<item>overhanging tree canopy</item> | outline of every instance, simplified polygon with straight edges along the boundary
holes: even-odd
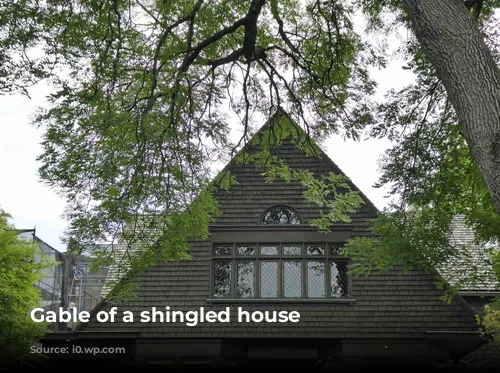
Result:
[[[366,265],[360,268],[389,267],[397,261],[426,268],[435,266],[455,251],[445,236],[452,218],[461,213],[476,229],[480,240],[497,244],[500,230],[500,152],[500,81],[498,67],[498,21],[492,16],[500,1],[421,0],[381,1],[369,0],[286,1],[268,0],[227,1],[223,0],[115,1],[27,0],[13,2],[2,0],[1,4],[0,90],[7,92],[20,89],[43,78],[49,78],[58,90],[51,97],[51,106],[40,113],[35,122],[46,129],[41,175],[44,180],[64,192],[69,202],[70,235],[82,245],[102,239],[111,240],[123,232],[124,224],[134,225],[138,216],[151,215],[144,237],[152,232],[170,232],[163,237],[163,260],[183,254],[185,234],[195,228],[196,237],[203,237],[216,205],[207,192],[210,160],[231,155],[245,143],[253,129],[253,118],[269,116],[282,107],[317,141],[340,132],[357,139],[365,130],[372,136],[384,136],[396,141],[384,161],[381,183],[391,183],[401,200],[375,225],[381,240],[352,242],[346,252]],[[376,85],[368,73],[370,66],[385,66],[384,53],[370,39],[358,33],[353,22],[361,11],[369,17],[371,30],[390,33],[392,27],[406,27],[415,31],[404,51],[409,68],[418,76],[415,84],[390,94],[383,103],[370,102]],[[229,142],[230,119],[222,109],[227,104],[240,118],[241,139],[236,145]],[[289,177],[301,175],[269,161],[271,176]],[[101,251],[95,254],[105,261],[109,255]],[[226,188],[233,180],[217,180]],[[141,233],[133,230],[130,243]]]
[[[354,137],[369,118],[368,99],[375,87],[366,70],[371,63],[384,61],[354,32],[351,18],[356,10],[352,4],[314,1],[305,6],[295,1],[116,1],[108,2],[92,1],[4,2],[4,11],[3,68],[8,72],[2,82],[2,90],[7,91],[42,77],[49,77],[58,90],[50,97],[51,107],[40,112],[35,122],[47,129],[43,144],[41,176],[48,184],[59,188],[69,199],[68,217],[71,223],[69,234],[81,247],[98,240],[123,237],[124,224],[133,225],[139,215],[151,215],[145,235],[156,232],[158,237],[170,226],[186,223],[182,212],[186,209],[207,223],[214,212],[213,202],[203,198],[193,199],[208,185],[210,161],[231,155],[247,141],[253,129],[252,118],[261,113],[258,122],[283,107],[304,125],[311,136],[318,139],[341,130]],[[243,134],[238,144],[230,144],[228,137],[229,119],[221,108],[225,103],[240,116]],[[29,47],[44,48],[44,54],[36,60],[30,58]],[[169,249],[170,257],[183,250]]]

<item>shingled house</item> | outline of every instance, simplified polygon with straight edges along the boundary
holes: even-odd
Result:
[[[332,225],[330,233],[320,233],[307,222],[321,215],[320,208],[305,201],[302,195],[303,188],[300,184],[277,181],[268,184],[257,167],[232,161],[226,168],[236,177],[239,183],[226,192],[217,193],[221,214],[210,227],[210,238],[205,241],[192,242],[191,260],[160,263],[141,274],[138,280],[140,286],[137,298],[119,307],[119,311],[133,311],[136,322],[99,323],[94,319],[97,311],[111,309],[105,302],[96,308],[91,322],[82,324],[74,332],[49,334],[43,342],[45,346],[68,345],[95,346],[125,346],[126,354],[90,355],[72,355],[71,359],[99,358],[101,362],[109,359],[135,365],[164,364],[216,364],[225,365],[284,364],[329,365],[333,367],[372,367],[378,364],[383,365],[433,366],[460,359],[484,344],[478,332],[474,309],[459,295],[449,305],[440,299],[442,293],[435,285],[435,274],[414,269],[405,275],[398,269],[388,273],[373,272],[369,277],[353,278],[348,273],[349,259],[339,255],[339,249],[350,238],[369,235],[369,221],[377,216],[377,208],[360,192],[365,204],[353,216],[350,223]],[[190,311],[199,309],[221,311],[231,306],[231,322],[205,322],[190,327],[184,323],[138,323],[140,311],[155,308],[164,310],[168,306],[172,310]],[[343,172],[323,153],[318,157],[308,156],[287,138],[279,148],[279,154],[293,167],[306,168],[319,175],[329,172]],[[237,323],[235,310],[238,306],[249,312],[271,310],[300,312],[300,322],[274,323],[263,322]]]

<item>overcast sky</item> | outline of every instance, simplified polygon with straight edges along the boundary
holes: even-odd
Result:
[[[11,221],[18,229],[31,229],[35,227],[37,236],[58,250],[66,251],[60,239],[68,223],[61,216],[66,202],[53,190],[39,182],[37,174],[38,163],[35,158],[41,153],[41,136],[43,132],[30,124],[30,119],[38,106],[44,106],[45,96],[51,91],[43,83],[30,90],[31,99],[20,95],[1,96],[0,105],[0,173],[1,177],[0,188],[0,207],[13,216]],[[366,196],[381,210],[386,204],[385,191],[373,188],[373,184],[378,180],[379,172],[377,161],[390,144],[387,140],[372,140],[358,142],[346,141],[339,137],[333,137],[325,142],[323,149],[329,156]],[[379,95],[391,88],[400,88],[412,81],[412,74],[401,68],[403,62],[395,60],[385,70],[377,71],[374,75],[379,83]]]

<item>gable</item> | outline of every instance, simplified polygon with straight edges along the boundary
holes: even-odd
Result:
[[[271,182],[266,182],[265,169],[250,161],[245,162],[245,156],[265,153],[264,157],[274,155],[280,159],[284,160],[291,169],[302,169],[311,171],[317,179],[331,172],[347,176],[317,145],[312,139],[282,111],[278,111],[267,123],[263,125],[247,144],[230,162],[220,173],[228,172],[237,179],[238,184],[232,186],[229,191],[221,191],[217,193],[216,197],[220,204],[221,216],[216,219],[215,225],[256,225],[266,209],[274,205],[286,205],[299,212],[306,224],[312,219],[321,216],[321,209],[315,204],[307,201],[303,195],[306,188],[296,181],[289,182],[276,178]],[[378,212],[377,207],[349,180],[350,189],[358,193],[363,201],[361,208],[351,216],[353,225],[365,223],[366,219],[374,219]]]
[[[440,299],[442,292],[434,284],[435,276],[414,268],[405,274],[400,267],[386,274],[375,271],[367,277],[347,278],[339,264],[349,262],[346,257],[339,258],[329,250],[349,238],[370,235],[370,219],[375,218],[378,210],[351,182],[351,190],[359,191],[364,203],[360,209],[351,215],[351,222],[334,224],[329,234],[319,233],[315,227],[308,226],[307,222],[321,215],[320,207],[306,201],[303,195],[304,187],[298,182],[279,180],[269,183],[262,174],[264,169],[253,164],[239,162],[237,156],[224,168],[239,181],[227,191],[217,191],[221,214],[210,228],[210,237],[206,240],[192,242],[191,259],[178,262],[163,262],[149,268],[137,277],[139,288],[136,299],[117,305],[119,310],[114,323],[101,323],[95,318],[98,311],[109,311],[113,305],[103,302],[93,311],[90,323],[80,324],[75,333],[77,338],[93,340],[118,337],[132,340],[130,349],[146,362],[170,362],[179,360],[179,345],[184,345],[183,357],[218,358],[237,350],[240,358],[248,359],[260,348],[271,356],[288,342],[299,348],[306,348],[316,360],[322,357],[354,359],[377,358],[438,359],[443,362],[452,356],[456,358],[478,346],[479,337],[474,313],[456,298],[449,305]],[[324,152],[313,155],[299,146],[294,138],[283,138],[275,150],[292,167],[309,169],[318,177],[330,172],[343,173]],[[222,311],[231,307],[231,322],[198,323],[195,327],[182,322],[139,322],[141,313],[154,309],[162,311],[168,307],[172,311]],[[236,309],[239,305],[248,312],[300,312],[300,322],[283,324],[259,322],[241,323],[236,320]],[[263,214],[273,206],[288,206],[300,217],[286,220],[286,225],[261,225]],[[276,297],[263,297],[262,279],[265,275],[262,263],[276,262]],[[227,264],[231,289],[218,298],[214,291],[215,270],[218,262]],[[240,281],[238,269],[241,263],[252,264],[253,290],[243,296],[233,289]],[[301,279],[302,291],[287,293],[286,283],[294,276]],[[293,261],[300,264],[302,276],[292,271],[286,280],[286,264]],[[308,256],[308,243],[321,244],[324,251],[317,256]],[[254,244],[251,256],[238,255],[239,243]],[[310,262],[320,263],[321,276],[309,277]],[[259,151],[257,142],[251,142],[242,151],[250,153]],[[134,316],[134,322],[123,322],[123,311],[130,311]],[[260,250],[264,246],[272,251],[274,243],[276,250],[267,258]],[[285,253],[285,248],[303,249],[288,258]],[[310,297],[312,278],[319,284]],[[227,247],[229,254],[217,255]],[[340,286],[332,281],[342,279]],[[268,124],[257,133],[264,133]]]
[[[307,222],[321,215],[321,209],[303,198],[304,187],[298,183],[279,180],[267,184],[262,168],[234,160],[226,168],[239,182],[227,191],[217,191],[221,214],[210,228],[210,236],[207,240],[192,242],[191,259],[178,262],[163,262],[149,268],[136,279],[139,287],[137,298],[120,305],[117,320],[121,320],[124,311],[132,311],[135,320],[139,320],[141,312],[155,308],[161,310],[196,311],[201,308],[218,312],[231,306],[231,323],[200,323],[194,327],[182,322],[173,323],[129,322],[100,323],[96,321],[96,313],[100,310],[109,311],[112,306],[103,302],[94,312],[90,323],[79,325],[76,334],[89,338],[112,333],[137,336],[137,353],[147,359],[177,359],[175,352],[168,352],[180,340],[186,343],[190,341],[209,340],[218,348],[223,349],[220,340],[240,348],[244,357],[249,357],[252,343],[259,345],[268,340],[270,347],[288,340],[299,347],[308,341],[315,346],[323,342],[321,349],[330,354],[339,353],[348,358],[368,356],[386,357],[403,356],[439,356],[445,361],[451,353],[461,353],[477,345],[477,326],[474,313],[467,309],[456,299],[449,305],[440,300],[442,293],[434,284],[435,276],[415,269],[404,275],[399,267],[388,273],[373,272],[369,277],[349,278],[335,291],[333,281],[341,278],[330,273],[332,266],[348,259],[331,255],[332,243],[341,243],[351,237],[371,235],[369,220],[376,217],[377,208],[360,192],[365,204],[351,216],[351,222],[333,225],[331,234],[320,234],[315,227],[307,226]],[[291,167],[307,168],[319,176],[329,172],[342,172],[322,151],[317,158],[297,148],[295,140],[286,138],[282,140],[277,150]],[[232,289],[218,298],[214,291],[215,270],[217,262],[229,264],[229,282],[233,288],[239,281],[236,269],[240,263],[252,263],[254,284],[251,298],[246,298]],[[249,312],[266,310],[275,311],[300,312],[300,322],[283,324],[251,323],[236,322],[236,308],[240,306]],[[261,225],[262,215],[273,206],[288,206],[300,215],[301,224],[275,225]],[[302,292],[286,294],[285,265],[288,260],[302,263]],[[271,300],[261,295],[270,288],[261,287],[264,270],[260,264],[273,262],[279,263],[276,277],[281,288]],[[310,296],[309,262],[322,264],[324,275],[314,277],[320,280],[319,290]],[[307,243],[324,243],[325,255],[307,257]],[[285,257],[285,243],[302,243],[303,252],[294,257]],[[254,244],[252,256],[244,257],[237,255],[238,243]],[[262,248],[262,243],[275,243],[277,250],[269,258],[257,251]],[[233,251],[227,256],[217,256],[217,250],[226,247]],[[243,149],[249,153],[257,151],[252,143]],[[159,346],[156,356],[152,345]],[[311,353],[319,355],[318,348]],[[352,190],[358,189],[351,183]]]

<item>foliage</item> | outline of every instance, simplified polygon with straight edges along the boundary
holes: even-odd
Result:
[[[119,303],[123,301],[133,299],[136,295],[135,291],[138,287],[136,275],[147,268],[152,266],[158,262],[190,259],[188,252],[190,244],[193,240],[203,240],[209,237],[208,227],[218,213],[218,204],[209,191],[207,190],[200,193],[184,212],[172,213],[169,217],[168,223],[158,238],[152,238],[147,228],[143,229],[144,238],[138,232],[138,228],[126,230],[121,235],[121,242],[126,242],[125,249],[119,262],[119,268],[121,272],[117,281],[110,281],[106,284],[111,290],[106,299],[111,303]],[[143,216],[141,221],[137,223],[147,227],[149,224],[154,225],[155,216]],[[109,257],[99,258],[105,262],[99,263],[95,258],[92,264],[98,268],[109,262]]]
[[[370,136],[391,139],[394,144],[381,160],[382,173],[378,186],[388,185],[395,200],[374,223],[373,232],[378,238],[359,238],[349,241],[343,252],[357,261],[352,272],[366,275],[375,270],[389,270],[403,263],[406,268],[417,267],[430,271],[452,268],[460,278],[453,284],[447,284],[443,278],[438,277],[438,282],[445,290],[443,298],[449,302],[463,285],[479,288],[480,284],[494,280],[499,284],[500,274],[497,267],[494,274],[481,270],[471,270],[472,265],[465,262],[470,249],[454,238],[452,232],[457,221],[472,229],[474,237],[473,243],[484,247],[485,259],[494,265],[498,257],[500,236],[500,219],[478,169],[472,160],[468,145],[464,139],[453,108],[448,101],[446,92],[434,69],[426,59],[417,42],[413,40],[399,52],[408,60],[407,68],[416,74],[416,82],[400,90],[387,92],[386,100],[377,107]],[[496,2],[486,2],[478,21],[498,64],[499,60],[498,35],[496,29],[498,21],[492,14],[492,10],[499,7]],[[498,331],[498,320],[493,311],[499,305],[497,300],[487,308],[488,313],[482,324],[491,332]],[[380,24],[381,11],[374,3],[367,0],[375,27]],[[460,266],[468,267],[466,273],[459,274]],[[400,22],[406,23],[405,14],[401,13]]]
[[[345,178],[333,174],[318,176],[306,170],[292,168],[273,150],[287,138],[310,156],[320,156],[319,151],[300,135],[299,126],[310,138],[319,142],[334,133],[359,140],[362,134],[390,139],[394,144],[382,161],[381,185],[391,185],[395,202],[373,223],[377,240],[369,237],[354,239],[345,247],[345,253],[358,261],[355,272],[367,274],[374,269],[388,270],[400,263],[430,270],[444,265],[462,251],[449,237],[451,223],[460,215],[475,230],[477,241],[495,250],[499,242],[500,219],[472,158],[442,84],[411,32],[399,53],[416,76],[415,83],[398,91],[392,91],[377,105],[370,100],[376,86],[369,73],[371,68],[386,66],[385,46],[376,44],[372,34],[394,35],[395,30],[410,28],[403,1],[353,0],[245,0],[126,0],[101,1],[55,0],[0,1],[0,56],[0,92],[16,91],[47,77],[55,88],[49,107],[41,110],[34,123],[44,128],[41,179],[68,197],[69,232],[77,251],[93,249],[100,265],[132,256],[133,247],[142,246],[143,259],[131,267],[142,268],[154,259],[171,260],[185,257],[184,240],[187,234],[205,238],[207,224],[217,209],[211,195],[219,186],[230,187],[236,180],[223,177],[211,185],[211,163],[237,154],[236,161],[256,163],[270,182],[277,178],[300,183],[307,188],[304,197],[324,208],[323,217],[310,223],[325,231],[332,221],[348,221],[350,215],[362,202]],[[500,1],[466,1],[497,61],[500,55],[497,11]],[[284,109],[294,120],[257,133],[254,145],[259,145],[259,152],[239,151],[249,142],[258,121]],[[224,107],[238,115],[241,138],[236,143],[230,141],[231,120]],[[110,248],[120,236],[126,247],[120,259],[94,242],[107,242]],[[368,18],[367,35],[353,24],[360,11]],[[202,202],[192,208],[194,199],[204,191]]]
[[[500,298],[496,297],[491,303],[485,306],[485,315],[482,317],[477,317],[478,322],[481,327],[480,331],[483,336],[484,337],[492,340],[496,343],[500,343]],[[492,262],[495,274],[499,280],[500,278],[500,250],[495,250],[492,254]]]
[[[491,339],[496,343],[500,343],[500,309],[498,300],[494,302],[485,306],[485,316],[481,317],[477,316],[477,322],[482,326],[481,333],[483,337]]]
[[[456,216],[464,216],[467,224],[473,226],[477,234],[477,239],[484,244],[498,242],[500,229],[500,218],[496,212],[476,166],[472,162],[468,148],[460,132],[450,107],[429,99],[423,110],[416,105],[421,99],[422,90],[413,87],[409,87],[394,95],[392,99],[382,107],[384,115],[382,125],[375,131],[382,131],[384,136],[398,137],[398,143],[388,150],[382,161],[382,176],[379,185],[390,184],[392,188],[391,192],[400,197],[399,203],[391,205],[374,224],[374,234],[381,238],[376,243],[369,239],[359,239],[351,241],[346,247],[346,254],[362,261],[356,271],[366,273],[375,267],[386,269],[400,263],[421,267],[428,270],[442,266],[449,258],[459,256],[459,248],[450,238],[450,225]],[[390,120],[391,127],[383,128],[385,120]],[[397,124],[407,127],[398,132]],[[412,122],[408,118],[412,115],[416,117]],[[439,95],[445,94],[441,89]]]
[[[252,164],[263,169],[262,176],[266,176],[266,182],[271,183],[278,178],[288,183],[294,182],[300,184],[303,188],[303,196],[305,200],[321,208],[321,217],[309,221],[310,225],[317,227],[320,232],[329,232],[332,222],[350,222],[352,213],[356,212],[364,202],[357,191],[352,191],[352,183],[344,174],[336,174],[332,172],[320,174],[315,173],[307,169],[293,167],[288,164],[284,157],[280,156],[279,151],[282,144],[287,141],[306,157],[321,158],[322,152],[319,148],[303,130],[285,113],[277,112],[270,120],[249,142],[252,147],[257,147],[258,151],[241,151],[235,156],[236,163]]]
[[[0,92],[22,91],[27,95],[26,87],[46,77],[54,88],[49,107],[41,109],[33,123],[45,129],[40,175],[44,182],[60,191],[68,199],[67,218],[70,223],[66,238],[74,252],[89,251],[96,258],[94,268],[107,264],[119,265],[124,257],[138,259],[132,254],[139,245],[147,257],[177,260],[183,256],[184,243],[177,250],[167,242],[181,242],[174,232],[186,210],[204,217],[193,227],[196,236],[203,237],[208,216],[214,211],[212,201],[190,208],[196,196],[206,189],[212,176],[210,165],[215,160],[226,160],[244,147],[253,132],[254,123],[284,108],[313,138],[320,139],[334,132],[357,138],[360,130],[370,119],[369,98],[376,86],[367,73],[369,66],[383,64],[385,59],[355,32],[352,19],[357,6],[349,1],[310,1],[305,4],[296,0],[249,0],[236,2],[225,0],[127,0],[101,1],[49,0],[42,3],[36,0],[0,1],[0,27],[7,32],[0,33]],[[313,223],[326,229],[328,218],[345,220],[361,200],[352,194],[338,193],[339,201],[326,203],[320,186],[308,173],[296,171],[292,176],[303,184],[314,186],[317,191],[307,196],[333,212],[325,211],[325,218]],[[230,117],[224,114],[224,104],[240,117],[243,134],[235,144],[229,140]],[[319,183],[333,185],[346,182],[330,176]],[[263,152],[275,146],[261,141]],[[138,266],[142,268],[151,260],[140,259]],[[164,240],[165,230],[174,236]],[[227,185],[237,181],[224,179]]]
[[[0,351],[0,367],[19,367],[21,363],[30,361],[39,357],[30,352],[30,347],[36,343],[38,338],[45,334],[47,329],[47,323],[34,323],[30,317],[30,311],[39,304],[40,296],[39,291],[33,286],[41,277],[42,270],[54,264],[47,261],[40,251],[37,245],[19,238],[18,234],[8,222],[9,215],[0,209],[0,343],[2,347]]]

